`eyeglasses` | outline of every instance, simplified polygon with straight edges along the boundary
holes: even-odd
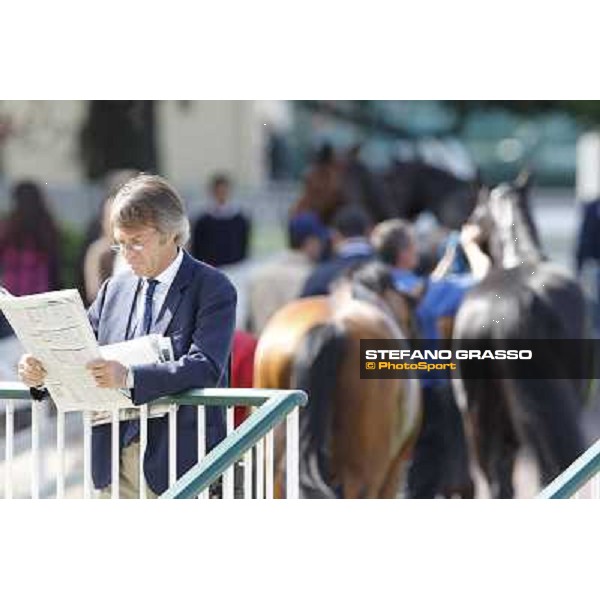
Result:
[[[121,244],[115,244],[110,246],[111,250],[116,253],[124,254],[128,249],[134,252],[138,253],[143,251],[145,246],[144,244],[131,244],[123,243]]]

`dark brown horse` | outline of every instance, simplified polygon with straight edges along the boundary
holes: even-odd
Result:
[[[457,230],[467,218],[474,208],[479,186],[479,180],[460,178],[447,170],[431,165],[420,159],[406,161],[394,160],[388,169],[381,173],[372,172],[358,160],[358,147],[352,148],[346,161],[338,160],[331,145],[326,144],[320,149],[315,162],[305,178],[303,193],[291,209],[291,216],[307,211],[314,211],[324,223],[329,225],[335,213],[344,206],[350,204],[358,206],[367,213],[373,224],[391,218],[400,218],[413,220],[425,211],[432,213],[443,227]]]
[[[481,243],[491,257],[492,267],[487,276],[466,297],[457,315],[454,328],[455,346],[474,340],[483,348],[497,348],[505,340],[573,340],[570,347],[577,357],[560,355],[564,345],[544,344],[543,363],[548,373],[561,374],[561,378],[525,378],[518,375],[522,366],[512,361],[488,361],[478,366],[468,363],[461,364],[461,380],[458,384],[458,393],[465,401],[477,459],[488,481],[493,497],[513,497],[513,471],[518,450],[525,445],[531,448],[537,461],[543,485],[547,484],[571,463],[584,449],[578,418],[585,386],[581,365],[585,358],[583,339],[586,331],[584,298],[578,285],[569,274],[543,258],[527,204],[526,181],[520,185],[502,185],[489,192],[483,191],[470,221],[482,230]]]
[[[428,164],[419,160],[395,161],[383,176],[383,191],[388,212],[385,218],[396,217],[412,220],[425,210],[434,214],[440,224],[450,229],[459,229],[473,210],[476,202],[479,182],[475,180],[464,180],[443,169]]]
[[[254,386],[265,388],[299,388],[308,391],[309,404],[300,414],[300,476],[301,498],[395,498],[399,493],[408,459],[420,427],[421,407],[418,381],[414,379],[360,379],[360,339],[406,339],[411,316],[408,300],[396,291],[389,270],[375,263],[361,268],[349,279],[343,281],[330,295],[297,300],[282,308],[269,322],[260,338],[256,353]],[[281,486],[281,468],[276,479]]]

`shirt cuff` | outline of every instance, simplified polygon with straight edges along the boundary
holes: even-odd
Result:
[[[128,370],[126,381],[126,387],[130,390],[134,388],[134,376],[133,369],[130,367]]]
[[[119,388],[119,392],[125,396],[130,399],[132,398],[132,390],[134,386],[134,380],[133,371],[129,366],[126,381],[126,387],[122,388]]]

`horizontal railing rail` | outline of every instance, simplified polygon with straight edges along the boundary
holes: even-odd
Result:
[[[2,382],[0,385],[0,399],[7,400],[32,400],[29,388],[18,382]]]
[[[592,497],[596,498],[600,497],[600,482],[596,476],[600,473],[600,440],[598,440],[538,494],[537,499],[566,499],[575,496],[591,481],[592,485]]]
[[[243,458],[243,497],[274,497],[274,427],[286,420],[286,497],[297,497],[299,470],[298,448],[299,432],[299,407],[307,402],[306,394],[298,390],[225,389],[215,388],[190,391],[157,400],[156,403],[168,404],[169,442],[169,488],[162,498],[208,498],[208,486],[222,476],[222,492],[224,498],[234,498],[235,463]],[[46,433],[55,425],[48,425],[49,404],[33,401],[27,387],[17,382],[0,382],[0,406],[5,412],[5,447],[3,468],[6,499],[14,496],[13,476],[19,469],[22,480],[24,467],[30,470],[30,497],[37,498],[41,496],[42,463],[47,467],[49,453],[56,461],[56,498],[64,497],[66,480],[73,481],[73,474],[65,477],[65,430],[73,439],[74,419],[81,425],[76,415],[56,410],[56,456],[47,438],[41,442],[42,431]],[[177,409],[179,405],[196,406],[198,411],[198,464],[177,481],[176,436]],[[227,437],[207,455],[205,445],[206,431],[205,408],[209,406],[220,406],[226,410]],[[83,498],[91,498],[91,446],[92,412],[86,410],[81,412],[83,419]],[[125,417],[116,408],[112,413],[112,475],[111,498],[119,498],[119,418],[132,418],[130,413]],[[147,497],[143,465],[143,457],[148,435],[149,405],[143,405],[137,411],[140,422],[140,498]],[[15,436],[15,417],[19,407],[31,407],[30,430],[21,431]],[[252,407],[256,409],[238,428],[234,428],[234,408],[238,406]],[[28,448],[32,451],[25,462],[17,455]],[[18,495],[23,496],[22,488]]]
[[[207,455],[201,463],[191,469],[162,495],[161,499],[183,499],[196,497],[202,492],[261,439],[278,425],[295,409],[306,404],[307,400],[306,393],[300,390],[272,392],[265,390],[256,390],[256,395],[251,399],[257,402],[261,400],[265,403],[230,435]],[[298,446],[297,421],[288,422],[287,437],[288,448],[287,481],[286,488],[288,497],[298,497],[298,460],[296,451]],[[228,395],[218,397],[211,393],[210,401],[226,401],[232,398]],[[203,390],[199,394],[195,392],[196,399],[202,399]],[[223,390],[229,392],[236,390]],[[186,398],[187,404],[190,398]]]

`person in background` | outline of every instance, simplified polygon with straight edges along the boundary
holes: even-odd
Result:
[[[95,299],[104,281],[112,275],[116,256],[111,247],[112,242],[112,238],[110,230],[110,211],[112,198],[108,197],[105,201],[103,207],[102,230],[102,235],[99,237],[89,246],[84,259],[84,279],[86,299],[86,304],[91,304]]]
[[[435,349],[451,338],[453,320],[467,291],[488,272],[490,261],[475,242],[478,231],[475,225],[464,226],[459,238],[471,269],[469,275],[447,275],[454,262],[456,248],[452,244],[430,276],[422,277],[415,273],[419,258],[413,227],[407,222],[400,219],[390,219],[377,225],[372,232],[371,240],[380,260],[393,267],[396,286],[399,290],[415,299],[417,323],[420,337],[426,349]],[[420,380],[423,397],[423,426],[414,450],[413,460],[408,474],[407,495],[411,498],[433,498],[443,495],[459,494],[463,497],[473,497],[474,486],[470,475],[466,441],[461,416],[455,401],[449,379],[442,371],[435,371],[422,376]]]
[[[2,284],[11,294],[19,296],[46,292],[60,288],[60,237],[58,227],[48,207],[43,193],[40,187],[32,181],[21,181],[12,188],[12,208],[5,222],[0,225],[0,275]]]
[[[374,252],[368,238],[370,227],[370,222],[365,212],[357,207],[353,206],[347,206],[340,209],[333,218],[331,229],[331,240],[333,251],[333,256],[316,267],[305,283],[301,293],[301,297],[306,297],[318,295],[325,295],[329,293],[331,284],[351,268],[374,258]]]
[[[247,332],[237,329],[234,333],[231,361],[231,388],[252,388],[254,375],[254,357],[258,341],[255,336]],[[237,427],[250,415],[250,407],[246,406],[235,406],[234,411],[234,426]]]
[[[12,205],[9,213],[4,222],[0,223],[0,283],[11,295],[20,296],[41,293],[61,288],[60,273],[60,237],[58,227],[47,205],[42,189],[34,181],[21,181],[12,188],[11,195]],[[16,374],[18,359],[23,350],[21,345],[5,317],[0,310],[0,378],[13,379]]]
[[[251,229],[250,219],[229,202],[231,187],[230,179],[225,174],[217,174],[212,179],[209,186],[211,198],[211,203],[208,209],[198,217],[193,228],[191,244],[191,252],[194,257],[214,267],[220,267],[240,262],[248,257]]]
[[[112,254],[112,257],[107,251],[107,245],[111,243],[106,235],[105,224],[107,204],[121,186],[137,175],[138,171],[131,169],[116,169],[107,174],[104,181],[104,199],[97,213],[89,222],[86,227],[83,240],[77,259],[76,275],[77,279],[77,287],[86,306],[90,304],[94,299],[99,287],[98,280],[101,285],[107,276],[112,274],[114,265],[122,262],[119,255]],[[96,247],[91,255],[87,255],[91,246],[99,240],[103,240]]]
[[[327,231],[314,212],[305,212],[291,218],[288,224],[288,250],[271,261],[258,267],[250,274],[248,282],[248,329],[256,335],[260,335],[271,316],[283,306],[298,297],[307,279],[320,259],[327,240]]]
[[[592,303],[593,322],[596,333],[600,332],[600,198],[584,204],[580,228],[578,236],[575,258],[575,267],[577,275],[590,296]]]

